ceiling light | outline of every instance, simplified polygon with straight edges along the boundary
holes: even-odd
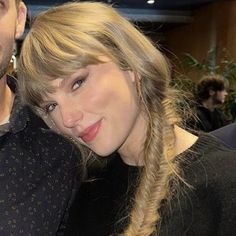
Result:
[[[150,4],[154,4],[155,2],[155,0],[148,0],[147,3]]]

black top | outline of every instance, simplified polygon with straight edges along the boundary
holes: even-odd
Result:
[[[196,115],[197,119],[195,120],[191,119],[191,121],[188,121],[188,127],[198,131],[210,132],[214,130],[229,124],[231,122],[230,121],[223,112],[219,109],[217,109],[217,108],[212,111],[211,111],[203,106],[201,105],[199,105],[195,107],[194,111]]]
[[[21,105],[18,97],[16,95],[10,119],[10,123],[0,127],[0,184],[1,188],[0,193],[0,236],[18,236],[22,235],[27,236],[44,236],[55,235],[64,228],[62,223],[66,216],[67,210],[77,183],[76,178],[79,161],[79,154],[76,148],[70,143],[60,136],[49,130],[45,123],[27,107]],[[13,91],[15,87],[15,83],[14,79],[9,77],[7,82]]]
[[[186,182],[193,186],[190,188],[180,181],[180,192],[176,191],[170,203],[164,202],[161,211],[162,221],[160,225],[160,236],[236,236],[236,174],[235,170],[236,162],[236,152],[229,150],[215,138],[209,135],[202,135],[194,145],[189,150],[184,153],[185,158],[178,157],[180,161],[180,167],[183,171],[182,175]],[[127,219],[125,217],[133,195],[133,188],[139,174],[139,168],[132,166],[126,166],[119,157],[116,157],[109,162],[107,166],[95,180],[83,184],[70,211],[70,215],[66,235],[91,236],[102,236],[115,235],[126,225]]]

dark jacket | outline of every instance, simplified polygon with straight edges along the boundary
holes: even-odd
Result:
[[[25,235],[42,236],[57,235],[64,227],[63,222],[66,218],[68,209],[79,181],[77,177],[80,155],[76,147],[62,137],[50,130],[45,123],[26,106],[22,106],[18,95],[16,95],[9,123],[0,126],[0,184],[1,188],[0,193],[0,236],[19,235]],[[8,82],[12,90],[16,89],[14,79],[9,77]]]
[[[230,121],[223,112],[219,109],[214,109],[214,111],[210,111],[210,110],[201,105],[199,105],[195,107],[194,112],[196,116],[196,119],[192,119],[189,121],[187,123],[188,128],[198,131],[210,132],[214,130],[229,124],[231,122]]]

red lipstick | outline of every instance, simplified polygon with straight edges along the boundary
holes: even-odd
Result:
[[[99,121],[92,125],[88,127],[80,134],[80,138],[86,143],[91,142],[96,136],[98,132],[101,125],[101,120],[99,120]]]

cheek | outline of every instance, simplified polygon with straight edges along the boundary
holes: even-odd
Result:
[[[0,53],[1,58],[5,58],[1,60],[4,62],[2,63],[9,63],[8,59],[11,58],[12,52],[13,52],[14,40],[15,42],[14,36],[14,32],[10,32],[9,30],[5,30],[1,29],[2,26],[0,26]]]
[[[1,25],[1,22],[0,24],[0,45],[2,49],[9,48],[13,47],[15,39],[14,37],[15,33],[15,31],[12,25],[12,28],[6,28],[6,26],[5,25]]]
[[[84,103],[81,99],[81,102],[83,102],[85,111],[88,111],[92,113],[96,113],[100,111],[104,111],[104,109],[106,109],[114,98],[116,98],[115,94],[110,90],[105,88],[101,88],[101,86],[98,90],[98,88],[94,88],[90,90],[92,92],[88,92],[84,98]]]
[[[16,25],[16,20],[17,16],[15,11],[9,11],[9,12],[2,16],[0,12],[0,32],[1,38],[4,37],[7,39],[11,39],[15,37]]]
[[[127,121],[130,125],[130,123],[137,115],[139,109],[137,103],[137,96],[135,90],[125,84],[120,85],[116,84],[115,86],[110,84],[110,86],[106,86],[97,88],[94,88],[94,92],[87,95],[88,100],[87,101],[87,106],[85,106],[86,111],[91,113],[95,113],[102,116],[107,120],[111,121],[113,126],[115,122],[115,126],[122,125]]]

